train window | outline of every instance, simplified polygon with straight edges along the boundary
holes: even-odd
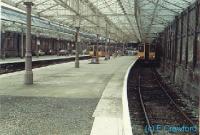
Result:
[[[139,46],[138,48],[139,52],[144,52],[144,46]]]
[[[151,45],[150,48],[150,52],[155,52],[155,45]]]

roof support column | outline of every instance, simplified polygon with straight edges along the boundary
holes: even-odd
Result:
[[[126,44],[124,40],[123,42],[123,50],[122,54],[124,57],[125,53],[125,44]]]
[[[189,21],[190,17],[190,11],[188,7],[187,12],[187,26],[186,30],[187,28],[186,35],[186,41],[185,54],[186,58],[185,56],[185,68],[189,67],[188,66],[188,52],[189,38],[189,25],[190,19]]]
[[[24,30],[22,28],[21,33],[21,58],[24,58]]]
[[[195,15],[195,33],[193,34],[195,34],[194,38],[193,53],[193,67],[194,69],[197,63],[197,52],[198,38],[198,30],[199,18],[198,20],[199,12],[199,3],[197,0],[195,7],[196,12]]]
[[[122,53],[123,57],[125,54],[125,45],[126,43],[124,38],[125,38],[123,34],[122,35],[122,45],[123,43]]]
[[[175,39],[173,49],[173,57],[172,55],[173,61],[173,82],[175,82],[176,68],[177,57],[177,53],[178,39],[179,24],[179,20],[177,15],[175,18],[175,36],[174,41]]]
[[[105,60],[108,60],[110,56],[109,57],[108,48],[108,24],[106,22],[106,39],[105,52]]]
[[[77,0],[77,4],[76,2],[77,6],[76,4],[77,8],[78,18],[76,18],[76,22],[75,26],[76,24],[75,29],[76,27],[75,41],[76,52],[75,61],[75,68],[79,68],[80,67],[79,62],[79,53],[80,49],[79,51],[80,47],[80,39],[79,35],[80,25],[80,0]]]
[[[36,57],[39,58],[39,54],[40,46],[40,37],[39,39],[40,34],[41,33],[37,32],[36,37]]]
[[[95,9],[96,21],[97,26],[96,29],[96,46],[94,46],[92,60],[91,58],[91,63],[94,64],[99,64],[99,42],[100,30],[99,25],[100,27],[99,23],[100,19],[99,21],[99,16],[100,14],[98,12],[98,7],[99,3],[98,2],[100,1],[97,0],[97,8]]]
[[[0,58],[4,60],[5,58],[5,45],[6,37],[4,29],[3,31],[2,29],[1,36],[0,38],[3,38],[1,39],[0,48]]]
[[[181,13],[180,22],[181,20],[181,28],[180,32],[181,30],[181,35],[180,48],[180,55],[179,64],[182,64],[182,60],[183,48],[183,13]]]
[[[76,51],[75,64],[75,68],[79,68],[79,44],[80,46],[79,41],[79,33],[80,27],[76,27],[76,32],[75,41]]]
[[[97,42],[96,40],[97,45],[96,49],[97,47],[96,56],[96,62],[98,65],[99,61],[99,38],[100,34],[97,33],[97,40],[96,38]]]
[[[26,4],[27,14],[27,25],[26,40],[26,48],[25,63],[25,81],[24,83],[28,85],[33,84],[33,79],[32,64],[32,57],[31,42],[31,8],[33,4],[32,2],[24,2],[25,6]]]

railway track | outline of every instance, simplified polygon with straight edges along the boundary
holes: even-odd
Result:
[[[70,62],[75,60],[75,57],[69,57],[69,58],[53,59],[47,60],[43,60],[33,61],[32,64],[33,68],[37,68],[44,67],[50,65],[63,63]],[[10,63],[0,64],[0,75],[3,74],[19,71],[20,71],[24,70],[25,66],[25,63],[23,62],[13,62],[15,63]],[[81,60],[91,59],[90,58],[90,56],[83,56],[78,58]]]
[[[129,76],[128,87],[128,94],[129,106],[131,118],[133,133],[141,135],[141,134],[158,135],[166,135],[170,134],[185,135],[198,134],[197,126],[198,124],[198,120],[193,118],[190,112],[186,112],[182,111],[182,104],[177,104],[176,100],[180,100],[178,98],[174,101],[173,97],[177,97],[175,95],[171,96],[168,92],[166,86],[164,86],[155,70],[150,68],[145,68],[137,66],[131,72]]]

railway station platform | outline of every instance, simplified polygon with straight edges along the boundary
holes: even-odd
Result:
[[[40,56],[38,57],[34,56],[32,57],[32,61],[41,61],[54,60],[63,59],[72,58],[76,57],[74,56],[76,55],[64,56],[51,55],[47,56]],[[3,60],[4,59],[0,59],[0,64],[17,63],[24,62],[25,62],[25,58],[21,58],[20,57],[16,58],[7,58]],[[80,57],[85,56],[89,56],[87,55],[80,55]]]
[[[122,113],[123,109],[122,102],[122,96],[124,80],[125,75],[130,65],[136,61],[136,57],[130,56],[116,57],[108,61],[100,60],[100,64],[89,64],[91,60],[84,60],[80,61],[80,68],[74,68],[74,62],[72,62],[33,69],[34,77],[34,85],[23,85],[24,71],[22,71],[0,75],[0,104],[1,108],[0,115],[0,133],[3,135],[25,134],[32,135],[98,135],[119,135],[123,133],[122,124]]]

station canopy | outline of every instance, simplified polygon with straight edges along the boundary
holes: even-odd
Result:
[[[66,25],[72,28],[80,27],[80,31],[95,34],[99,34],[104,37],[110,38],[116,41],[137,42],[143,40],[151,40],[157,36],[157,33],[161,32],[171,21],[173,21],[174,17],[179,14],[190,5],[196,1],[194,0],[31,0],[34,4],[32,12],[35,16],[45,18],[51,21]],[[21,10],[26,11],[25,5],[22,3],[26,0],[1,0],[2,2],[14,7],[18,8]]]

